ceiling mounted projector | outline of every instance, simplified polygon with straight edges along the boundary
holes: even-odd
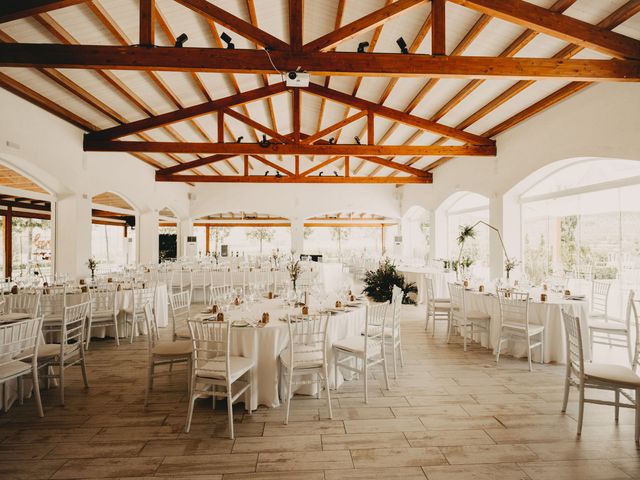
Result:
[[[307,72],[291,71],[286,74],[286,87],[308,87],[310,82],[310,76]]]

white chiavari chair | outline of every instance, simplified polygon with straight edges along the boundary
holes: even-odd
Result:
[[[39,292],[35,293],[21,293],[8,295],[7,300],[8,304],[5,310],[9,313],[21,313],[28,314],[31,318],[35,318],[38,314],[40,303],[41,294]]]
[[[146,304],[149,303],[153,304],[155,300],[155,290],[152,288],[147,288],[143,289],[134,289],[132,292],[132,302],[130,306],[124,309],[125,315],[124,319],[126,328],[128,329],[127,334],[130,338],[130,343],[132,343],[135,335],[135,332],[141,322],[145,324],[145,318],[144,309]]]
[[[148,405],[149,394],[153,387],[153,379],[162,376],[173,374],[172,368],[174,364],[186,363],[187,369],[187,379],[189,379],[192,362],[192,344],[190,340],[166,341],[160,341],[156,317],[149,301],[143,306],[144,318],[147,330],[148,352],[147,387],[145,393],[145,406]],[[167,371],[158,373],[155,368],[162,365],[170,365]]]
[[[190,320],[191,298],[191,294],[188,290],[181,292],[169,295],[172,326],[172,337],[175,342],[178,338],[183,339],[188,339],[191,337],[186,332],[178,334],[177,326],[178,322],[184,323],[184,327],[188,328],[188,321]]]
[[[635,440],[638,444],[640,440],[640,377],[630,368],[619,365],[585,362],[581,325],[579,319],[563,309],[562,313],[566,336],[566,352],[567,356],[564,394],[562,412],[566,412],[569,396],[569,392],[571,385],[577,387],[579,394],[577,435],[581,435],[584,413],[584,403],[590,403],[615,407],[615,422],[619,420],[619,407],[635,409]],[[614,392],[615,401],[585,398],[585,389],[601,390]],[[621,395],[629,402],[627,403],[619,401]],[[634,391],[634,396],[630,395],[627,391]],[[633,302],[631,308],[635,308]]]
[[[215,304],[219,306],[224,305],[225,301],[230,299],[230,297],[234,294],[234,290],[233,286],[229,285],[221,285],[217,286],[213,286],[209,289],[211,290],[209,307]]]
[[[368,377],[369,369],[379,364],[383,366],[386,390],[389,390],[388,373],[386,359],[386,343],[384,339],[387,308],[389,307],[389,302],[377,305],[367,305],[366,312],[365,335],[353,336],[334,342],[333,346],[336,389],[337,391],[338,371],[339,367],[362,375],[364,382],[364,401],[368,404]]]
[[[23,400],[23,378],[31,373],[34,395],[36,400],[37,410],[40,417],[44,416],[39,388],[38,365],[38,352],[42,323],[42,316],[17,322],[0,325],[0,385],[5,385],[5,396],[7,392],[6,382],[18,378],[19,386],[19,396],[21,404]]]
[[[107,289],[97,288],[90,291],[89,295],[91,308],[90,307],[87,325],[86,344],[87,351],[90,345],[92,328],[105,327],[113,327],[115,331],[115,338],[117,346],[119,346],[119,339],[116,298],[117,293],[115,289],[110,289],[108,286]]]
[[[447,342],[449,344],[452,330],[457,327],[463,336],[463,347],[465,352],[467,349],[467,339],[468,337],[472,342],[475,334],[485,334],[489,335],[491,318],[488,314],[478,311],[471,311],[466,308],[466,293],[463,286],[453,283],[449,283],[452,313],[452,320]]]
[[[520,292],[511,292],[505,289],[498,289],[498,297],[500,309],[500,331],[496,354],[496,362],[498,365],[501,349],[503,343],[510,340],[519,341],[525,340],[527,344],[527,348],[529,371],[532,371],[532,351],[536,348],[540,348],[540,363],[544,363],[544,325],[531,325],[529,319],[529,294]]]
[[[447,298],[437,298],[435,295],[435,291],[432,277],[425,275],[426,299],[426,317],[425,330],[428,330],[430,320],[432,320],[433,325],[432,330],[432,336],[435,335],[436,320],[447,321],[447,334],[451,326],[451,301]]]
[[[53,286],[43,288],[43,293],[40,299],[40,314],[43,318],[43,331],[45,335],[49,340],[54,339],[51,335],[61,330],[61,325],[67,305],[67,286]]]
[[[50,372],[42,378],[57,378],[60,382],[60,403],[64,406],[65,370],[75,365],[80,365],[85,388],[89,388],[85,358],[85,343],[86,321],[90,308],[90,301],[68,307],[65,307],[61,324],[60,337],[60,343],[48,343],[39,346],[38,355],[39,368],[47,367]],[[55,370],[48,367],[54,367],[59,373],[53,373]]]
[[[252,359],[241,356],[231,355],[230,351],[231,333],[232,328],[230,322],[212,322],[190,321],[189,326],[191,333],[193,345],[193,365],[190,384],[190,403],[184,431],[189,432],[196,398],[211,395],[214,409],[216,397],[226,398],[228,411],[229,430],[230,438],[234,439],[233,410],[233,403],[244,394],[245,409],[251,414],[251,397],[254,363]]]
[[[313,384],[317,385],[319,399],[324,384],[326,390],[329,418],[332,418],[332,412],[328,371],[327,346],[327,330],[329,319],[329,315],[318,315],[292,316],[288,315],[287,320],[289,336],[289,343],[287,347],[279,356],[284,387],[285,409],[284,424],[288,424],[291,399],[294,385]],[[310,380],[301,376],[313,376]]]
[[[391,313],[391,325],[385,328],[385,341],[387,342],[387,346],[391,348],[391,352],[393,356],[394,379],[398,379],[397,370],[397,360],[399,356],[401,367],[404,367],[404,361],[401,337],[401,328],[400,324],[401,316],[402,303],[404,296],[404,292],[395,284],[392,291],[392,298],[390,307]]]
[[[608,299],[611,286],[610,282],[594,281],[592,282],[591,305],[589,316],[590,320],[602,320],[606,322],[609,318],[608,311]]]

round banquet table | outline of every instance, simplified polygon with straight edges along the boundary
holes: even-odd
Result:
[[[544,363],[554,362],[561,363],[566,363],[566,340],[562,316],[562,309],[568,309],[571,314],[580,318],[584,349],[585,360],[590,360],[589,341],[589,333],[587,320],[589,311],[589,305],[587,301],[568,300],[558,294],[549,293],[547,302],[539,302],[540,295],[539,291],[534,290],[531,295],[529,310],[529,318],[530,324],[543,325],[545,329],[543,334],[544,342]],[[492,293],[480,293],[476,291],[466,290],[465,295],[467,311],[480,311],[491,315],[490,332],[490,339],[482,333],[480,340],[482,345],[495,351],[498,343],[500,332],[500,310],[498,298]],[[500,354],[511,355],[518,358],[527,356],[527,346],[525,341],[517,341],[509,340],[503,343]],[[540,362],[539,347],[533,350],[532,361]]]
[[[446,271],[431,267],[404,266],[400,266],[397,270],[405,276],[407,282],[412,282],[416,284],[417,288],[417,301],[420,305],[426,301],[426,286],[425,275],[429,276],[433,281],[434,289],[434,294],[436,298],[449,298],[448,283],[456,281],[455,271]]]
[[[242,327],[234,326],[231,335],[231,355],[240,355],[254,360],[254,365],[251,408],[255,410],[260,404],[269,407],[276,407],[280,405],[280,396],[279,392],[280,374],[279,355],[288,346],[289,340],[288,324],[285,319],[287,314],[293,312],[292,308],[284,305],[281,299],[265,300],[250,305],[248,311],[242,308],[226,310],[224,320],[233,322],[243,320],[253,323],[262,317],[262,312],[269,312],[270,322],[264,327],[250,326]],[[354,335],[360,335],[365,323],[366,309],[364,304],[343,313],[332,314],[329,318],[327,340],[329,384],[333,387],[343,384],[344,378],[339,370],[337,380],[334,373],[332,345],[335,341]],[[316,393],[316,385],[302,385],[295,389],[295,393],[312,395]],[[200,314],[199,318],[205,318],[210,315]],[[301,308],[296,308],[294,312],[299,313]]]

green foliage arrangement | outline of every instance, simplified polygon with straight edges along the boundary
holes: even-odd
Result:
[[[365,285],[363,292],[376,302],[380,302],[391,301],[393,286],[397,285],[404,293],[403,303],[408,304],[416,304],[414,296],[409,296],[410,293],[417,294],[417,288],[415,283],[406,283],[404,276],[397,271],[396,266],[387,258],[381,262],[376,270],[371,270],[366,272],[364,281]]]

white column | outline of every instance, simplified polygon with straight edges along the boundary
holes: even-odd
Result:
[[[55,273],[67,274],[74,279],[89,276],[90,272],[87,266],[87,262],[91,255],[91,201],[87,194],[73,194],[56,200],[55,213]]]
[[[139,254],[138,256],[140,264],[157,264],[159,260],[159,218],[158,211],[154,210],[139,213],[139,225],[137,225],[137,230]]]
[[[295,252],[298,257],[304,250],[304,219],[296,217],[290,219],[291,221],[291,250]]]
[[[187,237],[193,235],[193,223],[190,218],[181,218],[178,224],[178,233],[177,244],[178,258],[184,256],[186,252],[186,245]]]
[[[442,208],[431,211],[430,214],[431,244],[430,259],[440,259],[447,258],[447,223],[446,214]]]
[[[490,198],[489,217],[489,223],[500,230],[504,243],[504,247],[510,259],[522,261],[522,240],[521,215],[520,206],[515,196],[496,194]],[[500,278],[506,276],[504,265],[505,259],[503,248],[497,235],[493,230],[490,234],[490,275],[491,279]],[[512,278],[517,279],[521,276],[522,266],[521,264],[511,274]]]

